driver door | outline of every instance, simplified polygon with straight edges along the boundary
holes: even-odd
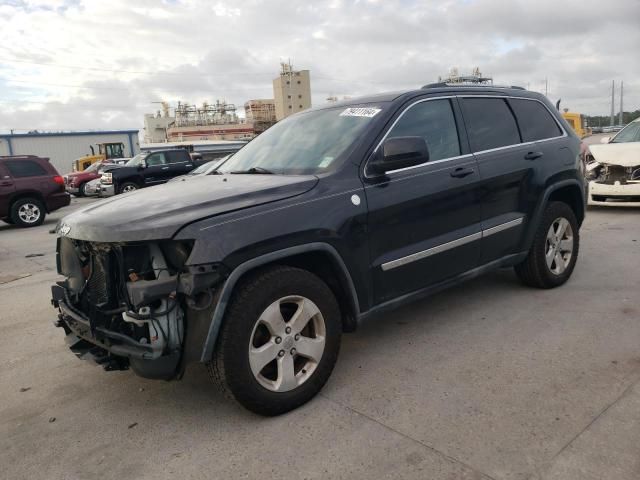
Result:
[[[475,159],[461,140],[457,126],[462,123],[454,111],[458,107],[454,98],[421,100],[404,109],[383,139],[411,136],[420,136],[426,139],[430,160],[420,165],[389,172],[379,177],[365,178],[369,215],[371,272],[375,304],[379,304],[437,283],[476,267],[480,259],[481,215],[479,197],[479,174]]]
[[[143,172],[144,180],[145,185],[150,186],[166,182],[170,177],[170,168],[164,153],[162,152],[151,153],[145,160],[146,166]]]

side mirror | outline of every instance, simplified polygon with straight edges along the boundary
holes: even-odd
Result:
[[[609,143],[611,139],[611,137],[609,136],[607,136],[600,139],[600,143],[605,144]]]
[[[423,137],[412,136],[410,137],[399,137],[388,139],[384,142],[372,161],[369,163],[369,167],[373,173],[382,174],[391,171],[418,165],[429,161],[429,154],[427,144]]]

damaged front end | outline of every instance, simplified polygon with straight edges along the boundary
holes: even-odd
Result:
[[[626,144],[615,144],[591,145],[586,155],[585,179],[589,182],[588,193],[588,204],[593,205],[618,206],[640,206],[640,145],[630,143]]]
[[[139,375],[147,378],[168,379],[179,377],[190,360],[197,358],[200,352],[189,351],[198,348],[200,344],[189,339],[209,326],[205,324],[210,316],[202,313],[213,308],[216,287],[225,275],[220,265],[185,266],[192,247],[192,242],[162,241],[119,243],[102,243],[77,240],[63,236],[57,239],[57,271],[67,278],[52,287],[52,303],[59,311],[56,326],[62,327],[67,335],[66,340],[72,351],[81,358],[93,360],[108,370],[132,369]]]
[[[626,166],[600,163],[594,160],[586,166],[586,178],[589,182],[588,203],[591,205],[617,205],[640,206],[640,163],[636,166]]]

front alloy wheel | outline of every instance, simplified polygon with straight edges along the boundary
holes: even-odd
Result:
[[[332,291],[322,280],[309,271],[287,266],[273,266],[255,272],[239,282],[230,300],[209,369],[213,379],[247,409],[262,415],[278,415],[298,407],[308,401],[323,387],[330,375],[337,359],[342,329],[341,313]]]
[[[308,298],[297,296],[287,296],[274,301],[260,316],[253,329],[249,347],[249,360],[254,377],[264,387],[273,392],[284,392],[292,390],[305,383],[313,374],[322,357],[325,346],[325,321],[318,307]]]

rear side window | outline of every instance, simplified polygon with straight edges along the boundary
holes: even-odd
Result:
[[[45,176],[50,174],[46,171],[43,167],[37,163],[33,161],[27,160],[10,160],[5,162],[5,164],[9,171],[11,175],[15,178],[38,176]]]
[[[165,152],[165,156],[167,159],[167,163],[182,163],[186,162],[190,160],[190,158],[186,152],[187,151],[171,151]]]
[[[518,128],[512,113],[504,99],[494,98],[463,98],[461,102],[463,107],[463,111],[472,150],[475,152],[512,145],[520,143]]]
[[[510,99],[509,101],[518,121],[521,131],[523,141],[527,142],[541,140],[561,136],[562,132],[548,110],[538,101],[530,100]]]
[[[429,157],[430,161],[460,156],[460,148],[457,129],[451,105],[449,100],[433,100],[419,103],[409,108],[390,131],[387,138],[414,136],[422,137],[426,140],[429,151]]]

